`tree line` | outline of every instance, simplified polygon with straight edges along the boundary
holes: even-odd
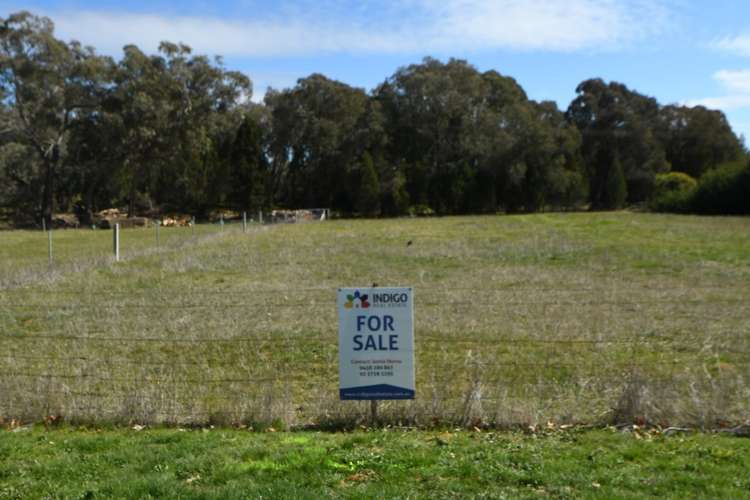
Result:
[[[481,72],[464,60],[440,61],[430,58],[398,70],[370,92],[316,74],[300,79],[293,88],[267,91],[263,103],[252,103],[252,81],[244,74],[226,69],[221,59],[195,55],[187,45],[162,42],[157,54],[146,54],[134,45],[126,45],[119,60],[97,54],[94,48],[56,39],[52,20],[22,11],[0,20],[0,204],[20,222],[50,217],[54,211],[75,211],[85,218],[103,207],[127,206],[129,213],[159,210],[204,214],[215,208],[246,210],[275,207],[326,207],[345,214],[394,216],[407,213],[440,214],[534,211],[549,209],[614,209],[655,199],[664,174],[677,171],[695,179],[727,162],[746,162],[747,152],[722,113],[701,107],[664,105],[619,83],[592,79],[580,84],[568,109],[561,111],[553,101],[532,101],[514,79],[494,71]]]

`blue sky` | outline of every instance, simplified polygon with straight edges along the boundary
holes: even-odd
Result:
[[[100,52],[118,56],[124,43],[134,43],[151,52],[160,40],[181,41],[193,47],[196,52],[224,56],[226,67],[246,72],[254,82],[254,100],[260,100],[268,87],[282,88],[293,85],[297,79],[315,72],[370,90],[401,66],[420,61],[427,54],[444,60],[450,57],[465,58],[481,70],[494,69],[517,79],[533,100],[554,100],[564,110],[574,96],[577,83],[592,77],[617,80],[664,103],[699,104],[725,111],[736,132],[750,138],[750,2],[727,0],[417,0],[386,1],[294,0],[184,1],[178,4],[158,1],[72,1],[30,0],[16,3],[0,1],[1,16],[22,9],[49,16],[56,22],[58,37],[95,46]]]

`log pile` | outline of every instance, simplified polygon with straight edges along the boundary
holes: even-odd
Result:
[[[99,228],[106,229],[110,229],[114,228],[115,224],[120,224],[120,228],[145,227],[149,227],[149,219],[145,217],[127,217],[116,208],[111,208],[100,211],[94,215],[94,222]]]

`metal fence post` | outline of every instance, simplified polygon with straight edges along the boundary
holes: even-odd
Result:
[[[46,221],[45,217],[42,217],[42,226],[43,232],[47,232],[46,229]]]
[[[115,256],[115,262],[120,262],[120,224],[116,223],[114,227],[113,238],[113,248]]]
[[[155,225],[156,223],[156,246],[159,247],[160,245],[160,232],[161,220],[156,220]]]
[[[247,231],[247,212],[244,212],[243,210],[243,233],[246,233]]]
[[[258,211],[258,220],[260,224],[263,224],[263,214],[262,209]]]

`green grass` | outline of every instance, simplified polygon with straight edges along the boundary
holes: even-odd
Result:
[[[49,249],[48,234],[37,230],[0,231],[0,286],[16,285],[20,283],[32,283],[47,276],[61,273],[84,270],[92,266],[110,263],[114,260],[112,230],[68,229],[52,231],[52,267],[49,262]],[[200,224],[193,228],[187,227],[159,228],[158,248],[156,227],[121,230],[121,258],[131,258],[152,253],[159,250],[174,249],[194,242],[207,236],[219,233],[222,229],[216,224]],[[225,226],[225,231],[238,230],[235,223],[235,227]]]
[[[349,433],[292,432],[261,433],[227,429],[86,430],[65,428],[48,431],[40,427],[26,432],[0,432],[0,498],[327,498],[536,498],[543,495],[561,498],[630,498],[653,497],[678,498],[750,498],[750,440],[702,434],[665,435],[651,432],[624,433],[617,431],[546,430],[533,433],[497,432],[378,430]]]
[[[186,229],[163,229],[163,247],[154,250],[154,229],[123,232],[124,262],[114,263],[109,256],[110,231],[63,231],[56,233],[60,258],[49,270],[42,233],[0,232],[3,289],[0,293],[0,371],[4,374],[0,416],[38,421],[53,413],[74,422],[245,423],[294,427],[309,425],[350,426],[367,415],[367,404],[337,401],[338,363],[335,291],[339,286],[406,285],[415,287],[417,400],[382,404],[381,416],[388,421],[424,425],[485,423],[498,426],[539,423],[637,421],[710,427],[746,420],[750,386],[750,219],[693,217],[620,212],[344,221],[253,228],[247,235],[232,227],[219,236],[217,227],[202,227],[194,241]]]

